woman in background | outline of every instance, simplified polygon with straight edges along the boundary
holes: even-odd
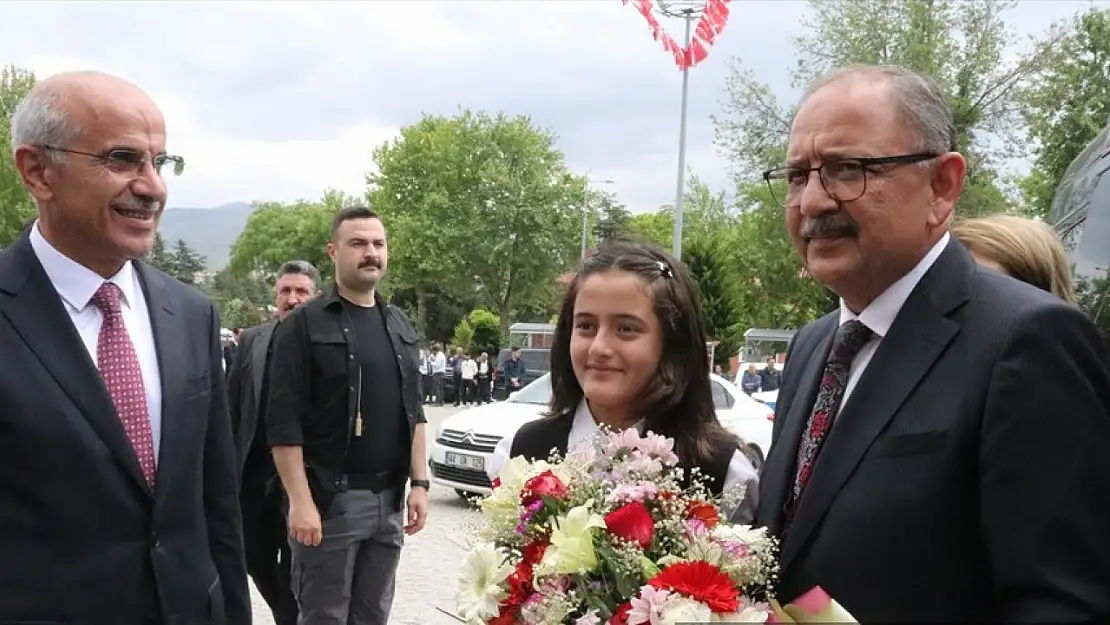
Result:
[[[965,245],[979,264],[1001,272],[1054,294],[1072,304],[1076,303],[1069,262],[1060,239],[1048,225],[1042,222],[1012,215],[993,215],[987,217],[959,220],[952,226],[951,233]]]

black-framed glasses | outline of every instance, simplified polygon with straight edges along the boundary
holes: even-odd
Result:
[[[113,171],[129,174],[138,174],[149,160],[156,172],[161,176],[163,167],[168,163],[172,163],[172,171],[175,176],[179,176],[183,173],[185,164],[183,157],[166,154],[160,154],[148,157],[146,153],[127,148],[116,148],[100,154],[91,153],[48,145],[39,145],[38,148],[93,158],[105,163]]]
[[[874,168],[882,166],[913,164],[936,158],[941,155],[933,151],[895,156],[847,158],[826,161],[817,167],[804,168],[800,167],[785,167],[764,171],[763,175],[772,196],[781,206],[788,208],[797,206],[813,172],[817,172],[825,192],[834,200],[841,202],[850,202],[862,197],[866,191],[868,172],[876,173]]]

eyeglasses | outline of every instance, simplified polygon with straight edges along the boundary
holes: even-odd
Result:
[[[851,202],[863,196],[867,187],[867,172],[876,173],[875,167],[890,165],[901,165],[917,163],[939,157],[939,153],[929,152],[894,156],[867,158],[856,158],[826,161],[819,166],[810,168],[786,167],[764,171],[763,175],[772,196],[781,206],[788,208],[797,206],[813,172],[817,172],[823,188],[830,198],[839,202]],[[785,192],[777,183],[784,180],[786,184]]]
[[[84,156],[96,159],[104,163],[112,170],[120,173],[133,174],[140,172],[149,160],[156,172],[161,176],[163,167],[168,163],[173,163],[173,172],[175,176],[180,176],[184,170],[185,162],[183,157],[165,154],[160,154],[149,157],[144,153],[137,150],[125,148],[116,148],[101,154],[90,153],[47,145],[38,145],[40,149],[48,150]]]

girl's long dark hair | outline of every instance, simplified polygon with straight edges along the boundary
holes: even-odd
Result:
[[[671,256],[654,246],[624,241],[609,241],[602,244],[595,254],[585,259],[569,284],[558,317],[551,350],[551,374],[552,398],[548,414],[551,419],[572,414],[585,396],[572,367],[570,351],[575,302],[581,282],[592,275],[608,271],[628,272],[637,275],[647,282],[663,337],[663,349],[656,374],[632,412],[645,419],[645,429],[674,439],[676,452],[685,467],[707,466],[721,444],[727,444],[736,450],[738,439],[721,426],[717,418],[713,402],[708,355],[706,349],[707,337],[695,285],[685,268]]]

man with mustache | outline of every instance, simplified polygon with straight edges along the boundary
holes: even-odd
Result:
[[[235,456],[227,409],[217,310],[203,294],[138,260],[151,251],[167,193],[163,175],[182,173],[184,160],[166,153],[166,127],[160,110],[145,92],[125,80],[93,71],[59,74],[38,83],[16,107],[10,125],[15,168],[38,208],[38,221],[0,255],[0,532],[0,623],[250,624],[251,613],[242,542]]]
[[[786,603],[819,584],[861,622],[1101,622],[1110,617],[1110,453],[1110,366],[1092,322],[1080,311],[1045,291],[981,267],[947,230],[965,181],[966,159],[956,151],[956,134],[947,96],[932,80],[897,67],[854,67],[825,76],[807,91],[791,127],[787,166],[764,173],[773,194],[786,210],[786,224],[808,273],[841,296],[839,309],[798,331],[790,347],[776,408],[772,449],[764,465],[758,521],[781,540],[778,597]]]
[[[244,330],[240,335],[239,355],[229,371],[228,390],[232,425],[238,454],[245,553],[248,572],[271,610],[276,625],[296,625],[298,610],[291,589],[291,554],[286,536],[284,515],[282,511],[280,490],[275,482],[276,473],[266,440],[264,411],[274,330],[296,307],[318,295],[318,270],[307,261],[297,260],[283,264],[274,288],[277,321]]]
[[[301,625],[387,625],[393,599],[395,575],[405,535],[418,533],[426,523],[428,487],[425,444],[425,425],[418,364],[419,338],[404,314],[381,297],[376,290],[387,269],[388,249],[384,223],[369,207],[348,207],[333,216],[328,252],[335,265],[335,282],[324,295],[295,310],[275,331],[267,415],[267,436],[288,502],[288,527],[293,556],[293,591],[298,601]],[[408,484],[407,512],[402,506]]]

